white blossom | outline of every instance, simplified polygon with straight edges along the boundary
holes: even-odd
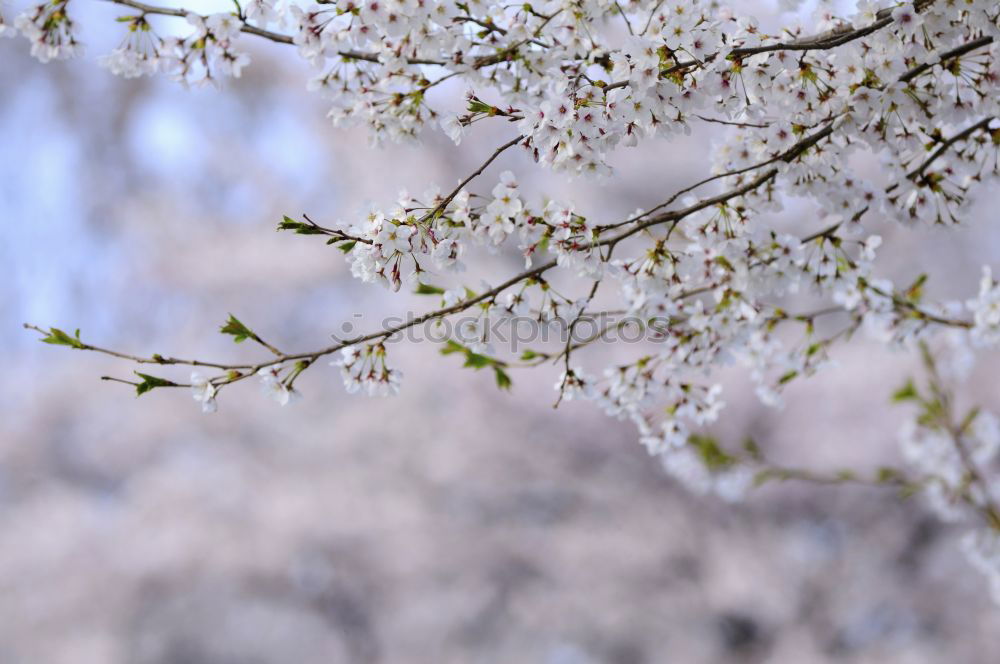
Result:
[[[974,320],[974,325],[972,329],[972,340],[981,345],[992,345],[1000,341],[1000,286],[992,276],[991,267],[983,266],[978,297],[967,302],[968,308],[973,312]]]
[[[298,398],[298,393],[293,389],[288,386],[286,379],[281,376],[282,370],[280,366],[262,367],[257,373],[261,381],[261,390],[263,394],[271,398],[281,406],[285,406]]]
[[[210,379],[197,372],[191,372],[190,381],[192,389],[192,395],[195,401],[201,404],[202,412],[207,413],[212,413],[217,411],[216,393],[217,389]]]

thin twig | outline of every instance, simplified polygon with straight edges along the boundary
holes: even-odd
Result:
[[[481,174],[498,156],[524,138],[520,135],[495,149],[489,158],[474,171],[463,180],[434,208],[423,216],[419,221],[423,222],[433,218],[437,214],[446,209],[447,205],[451,202],[466,185]]]

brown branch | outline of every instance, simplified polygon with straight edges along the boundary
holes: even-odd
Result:
[[[908,82],[935,66],[940,65],[950,60],[961,56],[990,44],[995,40],[992,36],[987,36],[966,43],[941,54],[937,62],[931,63],[926,63],[913,68],[899,78],[901,82]]]
[[[145,14],[171,16],[183,18],[195,12],[179,8],[170,8],[155,6],[132,0],[106,0],[112,3],[137,9]],[[261,37],[278,43],[293,44],[292,38],[286,35],[265,30],[245,23],[241,27],[241,31]]]
[[[767,124],[746,123],[708,117],[697,114],[694,116],[705,122],[713,123],[741,128],[758,128],[762,129],[767,128],[771,125]]]
[[[212,368],[237,372],[223,384],[243,379],[260,369],[289,361],[304,360],[311,364],[321,357],[353,345],[387,338],[410,327],[458,313],[496,296],[513,285],[539,276],[557,265],[555,259],[544,264],[521,273],[479,295],[448,307],[433,311],[388,329],[347,340],[339,340],[334,344],[315,351],[286,355],[258,364],[227,364],[160,356],[143,357],[82,343],[76,348],[100,353],[141,364],[184,365]],[[656,215],[613,237],[604,239],[594,245],[613,247],[619,242],[651,226],[669,222],[674,224],[696,212],[752,192],[777,176],[779,168],[772,168],[728,192],[704,199],[685,208]],[[654,209],[664,207],[684,193],[713,180],[755,170],[780,161],[787,163],[797,158],[833,133],[832,118],[823,129],[803,139],[784,152],[756,165],[708,178],[674,195],[668,202]],[[520,136],[497,148],[479,168],[459,184],[430,215],[445,207],[467,183],[477,176],[503,152],[524,138]],[[952,145],[989,124],[990,119],[984,119],[943,143],[928,160],[916,170],[917,175]],[[128,6],[150,13],[182,17],[187,14],[184,10],[153,7],[133,0],[108,0],[117,4]],[[942,54],[941,61],[964,54],[989,42],[980,39]],[[284,43],[292,43],[289,37],[244,25],[243,31]],[[903,301],[929,321],[952,325],[956,322],[936,318]],[[692,289],[680,295],[684,298],[707,292],[715,286]],[[808,241],[833,233],[838,226],[834,226],[803,240]],[[925,64],[903,75],[909,80],[927,69]],[[347,53],[341,55],[358,59],[377,58],[363,54]],[[633,223],[637,218],[603,228],[613,228]],[[25,324],[27,328],[47,335],[40,327]],[[340,232],[322,229],[332,234]]]
[[[789,42],[783,42],[753,47],[739,47],[731,50],[724,56],[728,59],[739,59],[763,53],[782,51],[798,51],[829,50],[872,34],[894,22],[891,16],[892,8],[887,8],[878,12],[876,21],[869,25],[858,29],[843,28]],[[698,60],[680,61],[661,72],[661,77],[704,63]],[[915,7],[919,13],[938,0],[916,0]],[[605,90],[615,89],[628,85],[628,81],[620,81],[606,85]],[[706,60],[714,60],[721,52],[717,52],[708,56]]]
[[[876,21],[870,25],[855,29],[845,27],[832,30],[822,34],[782,43],[753,47],[736,48],[730,52],[729,57],[734,58],[740,58],[768,52],[781,51],[796,51],[829,50],[869,35],[893,23],[892,8],[886,8],[879,11],[876,15]],[[938,0],[917,0],[914,4],[916,12],[920,12],[934,4]]]
[[[767,166],[780,161],[788,162],[797,157],[814,145],[831,134],[833,121],[831,119],[823,130],[801,140],[787,150],[764,161],[745,167],[729,171],[708,177],[675,193],[668,199],[648,211],[621,222],[601,227],[601,230],[613,229],[633,223],[671,204],[681,196],[715,180],[747,173]],[[670,213],[656,217],[657,221],[647,225],[653,225],[667,221],[671,221]],[[776,168],[768,176],[762,179],[758,186],[777,174]]]
[[[419,221],[423,222],[434,217],[437,214],[445,209],[450,203],[467,184],[477,177],[501,154],[524,138],[523,136],[519,135],[497,148],[488,159],[462,181],[434,208],[423,216]]]
[[[169,16],[183,18],[192,13],[197,13],[185,9],[156,6],[133,0],[106,0],[111,3],[134,8],[146,14]],[[295,44],[291,36],[263,29],[249,24],[244,20],[240,28],[242,32],[264,38],[277,43],[288,44]],[[376,63],[380,62],[378,54],[350,50],[338,51],[339,56],[349,60],[358,60]],[[480,57],[473,64],[478,68],[503,61],[506,57],[506,53]],[[447,66],[447,62],[438,60],[415,58],[407,58],[407,63],[413,65]]]
[[[982,129],[986,129],[995,118],[991,116],[983,119],[962,131],[943,141],[933,153],[928,158],[912,171],[907,174],[907,178],[912,180],[922,175],[926,169],[956,143],[965,139]]]
[[[603,280],[597,279],[593,284],[580,311],[574,318],[568,328],[566,341],[563,352],[560,354],[564,359],[564,375],[559,390],[559,394],[553,408],[558,408],[563,399],[566,387],[570,377],[573,373],[570,364],[573,347],[572,341],[575,329],[583,317],[585,308],[594,298]]]
[[[156,6],[133,0],[106,0],[112,3],[137,9],[145,14],[169,16],[184,18],[189,14],[198,14],[192,11],[180,8],[171,8]],[[243,22],[240,28],[242,32],[264,38],[277,43],[288,44],[294,44],[293,38],[287,35],[260,28],[249,24],[241,18]],[[354,51],[339,51],[337,55],[350,60],[361,60],[376,63],[380,62],[377,54]],[[422,59],[408,59],[408,64],[445,65],[441,61]]]
[[[307,214],[303,213],[303,217],[306,221],[317,233],[331,236],[336,238],[341,241],[359,242],[365,244],[373,244],[372,240],[358,236],[355,236],[338,229],[331,229],[318,224],[310,218]]]
[[[75,349],[91,351],[131,361],[140,364],[175,365],[182,365],[195,366],[225,370],[243,370],[253,368],[257,365],[238,365],[209,362],[162,356],[158,354],[147,357],[125,353],[81,342]],[[37,332],[48,336],[49,332],[35,325],[24,323],[23,327]]]
[[[649,216],[653,212],[671,204],[684,194],[718,179],[747,173],[780,161],[788,162],[804,153],[808,149],[833,133],[833,119],[829,119],[824,129],[800,141],[784,152],[759,163],[706,178],[673,194],[670,198],[644,213],[621,222],[602,227],[602,231],[630,224]],[[955,143],[961,141],[977,131],[986,128],[994,118],[990,117],[980,121],[942,143],[934,153],[918,167],[906,176],[910,179],[917,177],[949,148]],[[992,36],[974,41],[942,53],[936,64],[969,52],[993,42]],[[933,64],[916,66],[901,76],[898,81],[910,81],[918,73],[925,71]],[[659,220],[641,227],[672,221],[673,217],[668,213],[655,218]],[[774,169],[758,178],[760,184],[764,184],[778,173]],[[816,239],[820,236],[828,234],[837,228],[838,224],[808,239]],[[890,192],[899,186],[895,183],[886,190]]]

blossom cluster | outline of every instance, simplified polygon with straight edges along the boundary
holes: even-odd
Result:
[[[959,520],[965,513],[965,500],[970,499],[981,505],[985,505],[987,497],[998,485],[976,486],[971,496],[965,493],[970,469],[988,468],[1000,452],[1000,424],[995,416],[987,412],[979,412],[970,424],[967,431],[960,434],[943,428],[930,425],[925,417],[921,422],[907,421],[900,435],[904,458],[924,477],[933,478],[923,492],[932,507],[940,518],[951,521]]]
[[[966,534],[962,541],[963,548],[972,565],[987,578],[991,592],[995,601],[1000,605],[1000,535],[994,530],[983,529]]]
[[[332,0],[312,5],[255,0],[236,12],[204,16],[182,11],[145,9],[123,21],[129,36],[103,63],[115,73],[131,76],[164,72],[187,84],[239,76],[249,57],[236,48],[247,33],[289,45],[316,70],[307,87],[329,96],[333,124],[367,126],[373,141],[418,139],[424,130],[441,130],[458,144],[482,123],[516,127],[518,135],[496,151],[523,149],[542,167],[574,176],[612,177],[625,148],[710,128],[717,139],[707,177],[652,208],[605,224],[588,217],[570,201],[532,200],[509,170],[485,187],[473,183],[493,158],[451,193],[432,186],[419,197],[403,192],[394,204],[330,227],[287,219],[282,227],[324,236],[343,252],[354,276],[365,282],[441,296],[441,308],[423,321],[472,309],[473,342],[459,347],[472,367],[493,366],[502,387],[510,361],[496,358],[481,322],[494,315],[530,315],[572,327],[596,306],[601,287],[635,320],[656,321],[655,340],[634,357],[596,370],[579,360],[593,339],[522,357],[528,367],[549,359],[562,367],[557,398],[590,400],[610,415],[635,422],[643,445],[690,488],[735,500],[754,484],[757,458],[742,459],[700,436],[724,411],[721,370],[735,365],[751,376],[761,402],[779,408],[787,386],[826,367],[833,346],[860,333],[894,347],[925,348],[939,337],[951,344],[956,366],[1000,344],[1000,288],[987,267],[977,295],[966,300],[935,302],[924,296],[925,274],[897,284],[878,271],[884,226],[959,225],[974,192],[1000,177],[1000,5],[994,0],[862,0],[848,17],[822,11],[813,32],[796,27],[769,35],[756,20],[707,0],[545,0],[528,4],[421,0]],[[969,469],[993,463],[1000,440],[996,419],[982,411],[957,428],[941,422],[941,397],[937,408],[904,432],[903,450],[937,512],[953,519],[975,509],[989,511],[990,486]],[[350,339],[313,353],[290,358],[241,327],[223,331],[264,344],[278,358],[190,381],[195,399],[211,412],[220,388],[254,374],[282,405],[293,398],[295,377],[321,356],[334,354],[348,390],[386,396],[399,390],[401,373],[387,365],[386,332]],[[79,50],[66,0],[31,7],[15,21],[39,59],[66,57]],[[460,282],[462,271],[477,252],[516,252],[525,259],[524,271],[476,290]],[[974,563],[1000,579],[999,546],[993,533],[969,539]],[[776,221],[790,198],[807,201],[815,212],[792,231]],[[188,35],[161,38],[150,24],[185,17]],[[552,271],[577,280],[579,293],[552,287]],[[856,166],[860,156],[880,165],[878,178],[865,177]]]
[[[918,473],[921,492],[939,518],[950,521],[967,521],[971,510],[981,523],[963,538],[962,547],[971,564],[988,578],[995,600],[1000,604],[1000,509],[997,499],[1000,483],[990,472],[1000,454],[1000,420],[991,413],[974,408],[958,422],[954,416],[951,396],[941,386],[936,367],[938,362],[929,355],[925,355],[934,379],[929,388],[929,394],[923,394],[910,383],[897,394],[897,398],[916,401],[920,407],[919,418],[906,423],[900,435],[905,458]]]
[[[402,374],[398,369],[389,368],[386,363],[386,351],[382,343],[364,345],[363,347],[351,346],[342,349],[340,358],[330,363],[340,368],[348,392],[363,391],[371,396],[390,396],[398,393]]]
[[[66,11],[70,0],[54,0],[33,7],[22,13],[16,18],[14,26],[31,44],[31,54],[42,62],[47,62],[54,59],[66,59],[79,54],[81,46],[75,35],[76,24]],[[9,34],[7,25],[0,25],[0,34]]]
[[[115,74],[130,78],[162,72],[185,84],[203,84],[224,77],[240,77],[243,68],[250,62],[249,55],[236,49],[236,42],[243,24],[234,14],[218,13],[205,17],[189,12],[185,18],[194,31],[183,38],[158,36],[144,14],[128,18],[129,35],[119,47],[101,59],[101,64]]]

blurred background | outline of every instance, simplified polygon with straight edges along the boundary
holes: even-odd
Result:
[[[204,416],[186,391],[157,390],[137,401],[129,387],[98,381],[102,374],[129,376],[129,364],[42,344],[21,323],[82,329],[86,341],[129,351],[240,360],[258,356],[215,332],[230,311],[283,349],[317,348],[359,311],[366,329],[408,307],[420,312],[434,303],[351,280],[340,252],[313,239],[273,232],[281,215],[307,213],[320,223],[353,218],[368,199],[387,207],[401,188],[421,193],[431,181],[447,186],[476,166],[511,130],[499,125],[457,148],[437,131],[421,147],[368,148],[366,132],[334,130],[325,119],[325,102],[303,90],[309,71],[281,46],[246,40],[254,61],[239,81],[188,91],[164,79],[124,81],[95,66],[122,37],[113,5],[79,6],[88,51],[75,61],[43,65],[29,57],[24,39],[0,40],[0,306],[5,364],[0,386],[0,663],[93,664],[451,663],[638,664],[660,662],[995,662],[1000,648],[1000,611],[957,549],[958,526],[941,523],[916,499],[902,501],[888,489],[794,485],[767,486],[737,506],[689,494],[648,458],[633,429],[581,403],[565,403],[553,412],[555,368],[515,374],[512,393],[498,393],[489,374],[464,371],[430,344],[399,344],[390,351],[405,375],[402,394],[388,401],[345,394],[337,371],[319,364],[297,382],[306,398],[283,409],[244,384],[224,393],[217,415]],[[790,390],[783,411],[764,409],[738,376],[727,384],[724,420],[713,432],[726,442],[752,436],[777,462],[824,471],[898,463],[896,432],[907,411],[886,406],[892,389],[918,370],[913,357],[862,341],[835,353],[836,366]],[[572,198],[586,215],[614,220],[704,175],[711,130],[686,140],[618,154],[619,177],[605,182],[569,181],[533,169],[521,154],[505,154],[484,182],[507,167],[522,172],[529,191]],[[965,298],[975,292],[979,267],[1000,257],[999,191],[983,190],[962,231],[872,229],[886,237],[884,274],[903,281],[937,264],[930,295]],[[961,398],[997,409],[996,362],[983,357]],[[785,220],[793,228],[816,230],[820,218],[806,202],[790,201]],[[519,267],[520,257],[500,255],[484,264],[494,276]],[[612,348],[589,365],[598,371]]]

